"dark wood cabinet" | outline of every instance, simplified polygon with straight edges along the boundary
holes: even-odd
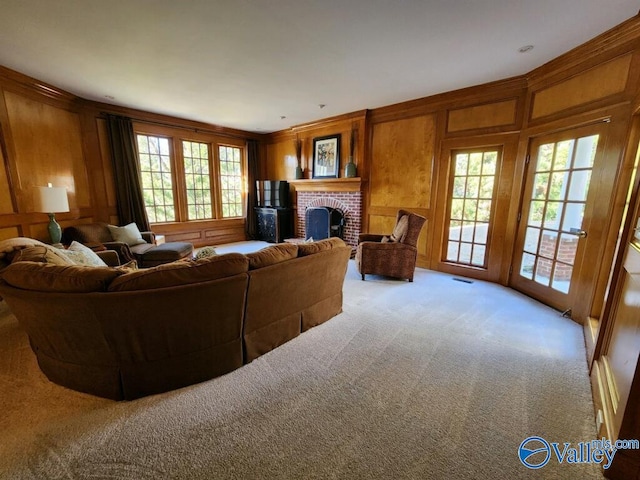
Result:
[[[289,238],[293,237],[293,219],[292,210],[287,208],[256,207],[258,239],[273,243],[279,243],[283,242],[285,238]]]

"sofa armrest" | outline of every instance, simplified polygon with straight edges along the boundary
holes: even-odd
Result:
[[[370,234],[364,233],[359,235],[358,242],[359,243],[367,241],[374,242],[381,242],[381,241],[384,236],[385,235],[379,234]]]
[[[151,231],[145,231],[140,233],[142,237],[147,243],[154,244],[156,243],[155,238],[155,233]]]
[[[123,242],[106,242],[103,244],[107,250],[113,250],[117,252],[119,258],[120,264],[124,264],[130,261],[135,259],[130,249],[129,245]]]
[[[108,266],[115,267],[121,265],[118,254],[115,250],[103,250],[95,252]]]

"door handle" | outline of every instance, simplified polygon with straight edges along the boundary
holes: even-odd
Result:
[[[569,233],[578,236],[579,238],[583,238],[587,237],[587,232],[578,228],[570,228]]]

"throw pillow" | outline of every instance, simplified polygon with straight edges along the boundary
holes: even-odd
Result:
[[[218,255],[214,247],[210,246],[206,246],[208,247],[203,247],[198,250],[194,257],[194,261],[202,258],[207,258]]]
[[[147,243],[143,238],[136,224],[132,222],[126,226],[120,227],[112,225],[108,225],[108,228],[111,234],[115,241],[125,243],[130,246]]]
[[[402,243],[406,236],[408,229],[408,223],[409,219],[408,215],[403,215],[399,220],[396,225],[393,232],[390,237],[390,241]]]
[[[67,250],[63,250],[62,253],[71,258],[71,259],[76,265],[93,266],[108,266],[94,251],[80,243],[75,241],[73,241]]]

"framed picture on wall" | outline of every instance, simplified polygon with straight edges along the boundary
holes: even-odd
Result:
[[[340,146],[341,134],[327,136],[314,138],[313,149],[313,167],[312,174],[313,178],[338,178],[340,158]]]

